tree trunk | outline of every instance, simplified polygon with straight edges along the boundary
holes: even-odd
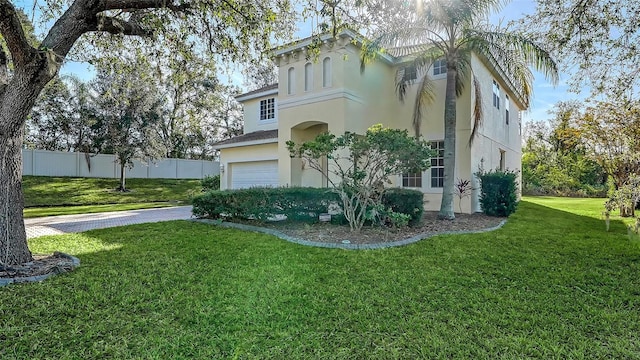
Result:
[[[126,192],[125,176],[126,167],[124,162],[120,161],[121,172],[120,177],[120,184],[118,189],[117,190],[122,192]]]
[[[17,265],[32,261],[32,256],[28,248],[23,217],[24,201],[22,189],[22,148],[25,121],[39,94],[44,87],[56,74],[58,67],[50,67],[48,59],[44,56],[35,56],[31,62],[22,68],[16,69],[14,75],[5,88],[0,83],[0,265]]]
[[[455,66],[448,64],[447,71],[447,78],[445,98],[444,123],[444,172],[443,191],[441,205],[438,218],[443,219],[451,220],[455,219],[454,208],[454,180],[456,153],[456,82],[457,71]]]
[[[621,206],[620,209],[620,216],[623,217],[634,217],[635,215],[635,213],[634,206]]]
[[[16,265],[31,261],[32,257],[27,245],[26,235],[23,218],[24,203],[22,189],[22,156],[21,152],[22,138],[22,132],[10,134],[0,133],[0,154],[1,158],[0,176],[0,265]],[[6,118],[5,114],[0,114],[0,118],[4,121]]]

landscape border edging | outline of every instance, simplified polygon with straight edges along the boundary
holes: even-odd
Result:
[[[507,219],[502,220],[498,225],[489,228],[467,231],[451,231],[436,233],[423,233],[401,240],[390,242],[384,242],[368,244],[355,244],[333,243],[327,243],[307,240],[294,237],[285,234],[277,230],[255,226],[208,219],[192,219],[191,221],[248,231],[263,233],[275,236],[283,240],[301,245],[325,248],[332,248],[348,250],[371,250],[388,248],[408,245],[432,237],[442,235],[457,235],[489,232],[499,229],[506,224]]]

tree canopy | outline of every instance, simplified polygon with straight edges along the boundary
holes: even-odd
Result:
[[[573,88],[577,90],[583,85],[590,85],[594,93],[618,93],[631,91],[634,86],[640,85],[640,27],[638,21],[640,10],[640,2],[621,0],[537,0],[537,11],[523,20],[523,28],[531,33],[535,32],[540,40],[551,46],[558,59],[562,59],[563,67],[573,74],[572,81]]]
[[[13,0],[0,0],[0,155],[0,221],[0,266],[24,263],[32,259],[27,245],[23,219],[23,197],[21,187],[22,150],[25,122],[41,91],[54,78],[65,61],[71,59],[83,59],[94,62],[109,62],[109,56],[143,56],[157,58],[177,58],[189,63],[198,56],[215,59],[214,64],[236,62],[250,63],[258,60],[264,51],[272,47],[273,41],[291,35],[295,20],[295,10],[289,0],[51,0],[44,2],[35,1],[30,11],[37,27],[44,34],[34,41],[22,10],[26,4]]]

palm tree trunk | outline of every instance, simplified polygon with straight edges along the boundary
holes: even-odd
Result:
[[[444,123],[444,176],[442,200],[438,218],[442,219],[451,220],[455,219],[454,208],[454,180],[456,153],[456,82],[457,71],[455,65],[448,64],[446,89],[445,98]]]

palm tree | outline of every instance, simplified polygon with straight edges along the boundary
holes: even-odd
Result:
[[[397,68],[396,89],[400,100],[404,99],[408,87],[418,82],[412,126],[419,137],[423,107],[433,101],[432,81],[426,71],[436,60],[446,61],[446,85],[444,119],[444,174],[443,195],[439,215],[441,219],[455,219],[453,204],[456,132],[456,101],[472,78],[475,94],[473,128],[469,142],[470,146],[482,121],[482,112],[480,86],[471,69],[472,53],[485,58],[495,66],[502,69],[513,85],[526,106],[531,96],[533,76],[529,66],[541,72],[555,84],[558,78],[557,65],[548,52],[525,34],[489,25],[486,20],[489,13],[500,8],[502,2],[497,0],[416,0],[416,3],[404,4],[401,16],[394,16],[395,22],[375,40],[365,45],[361,61],[361,72],[366,64],[386,49],[402,47],[403,51],[413,53]],[[410,68],[426,75],[421,79],[412,79],[404,74]]]

